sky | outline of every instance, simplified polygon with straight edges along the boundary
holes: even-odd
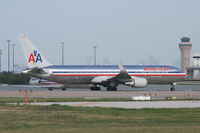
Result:
[[[0,0],[0,50],[2,50],[2,69],[7,70],[8,61],[7,39],[11,40],[11,44],[16,44],[15,49],[15,64],[25,64],[25,59],[20,46],[18,38],[18,34],[26,34],[35,45],[52,64],[62,64],[61,53],[61,42],[65,43],[64,47],[65,55],[65,64],[72,65],[79,65],[90,64],[93,59],[93,46],[97,45],[97,64],[115,64],[120,61],[124,64],[154,64],[156,63],[166,65],[180,64],[180,51],[178,45],[182,37],[186,35],[190,37],[193,45],[192,50],[192,54],[200,51],[200,0]]]

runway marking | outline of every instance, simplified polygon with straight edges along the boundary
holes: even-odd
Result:
[[[97,102],[93,102],[91,103],[86,103],[76,104],[68,105],[71,106],[81,106],[88,105],[99,104]]]

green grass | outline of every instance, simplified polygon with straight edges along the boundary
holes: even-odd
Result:
[[[131,101],[131,98],[101,98],[93,99],[77,98],[46,98],[34,97],[30,97],[32,98],[28,98],[28,102],[72,102],[87,101]],[[25,102],[25,98],[13,97],[0,97],[0,103],[16,103]]]
[[[93,99],[77,98],[46,98],[34,97],[30,97],[29,99],[28,97],[28,102],[74,102],[87,101],[91,102],[92,101],[98,101],[96,102],[105,101],[132,101],[131,98],[99,98]],[[25,98],[15,97],[0,97],[0,103],[20,103],[25,102]],[[200,100],[200,99],[196,99],[189,98],[185,99],[175,99],[178,100]],[[153,99],[150,101],[166,101],[166,99]],[[167,101],[171,101],[169,100],[171,99],[167,100]]]
[[[187,132],[195,133],[199,133],[200,129],[200,108],[190,109],[131,109],[109,108],[87,107],[73,107],[56,105],[48,106],[30,106],[32,105],[24,106],[20,106],[0,104],[0,132],[5,133],[20,133],[24,132],[35,133],[64,133],[69,132],[80,133],[78,132],[97,133],[122,133],[120,132],[129,133],[135,132],[140,133],[159,133],[163,132],[168,133],[189,133]]]

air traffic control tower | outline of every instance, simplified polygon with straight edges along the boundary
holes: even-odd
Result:
[[[190,41],[190,38],[186,36],[185,35],[182,39],[181,37],[181,43],[180,41],[179,46],[181,53],[181,70],[186,73],[187,73],[187,72],[186,68],[190,66],[190,59],[192,44]]]

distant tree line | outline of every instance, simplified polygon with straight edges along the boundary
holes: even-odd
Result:
[[[25,84],[29,84],[30,76],[23,74],[14,74],[13,72],[9,72],[3,71],[5,72],[1,72],[0,75],[0,84],[18,84],[16,85]]]

